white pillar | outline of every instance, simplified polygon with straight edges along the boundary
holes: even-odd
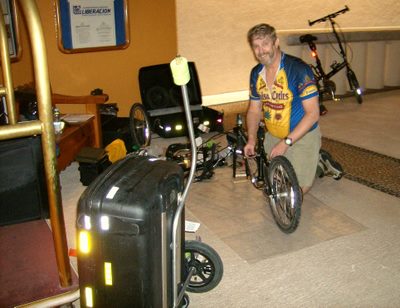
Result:
[[[300,58],[302,58],[302,52],[303,46],[301,45],[291,45],[293,46],[288,46],[283,49],[284,52],[293,56]]]
[[[365,87],[371,89],[382,89],[384,86],[384,78],[385,56],[385,41],[379,41],[375,42],[368,42],[367,45],[366,68],[366,82]]]
[[[385,48],[385,59],[384,82],[384,86],[400,86],[400,41],[387,41]]]

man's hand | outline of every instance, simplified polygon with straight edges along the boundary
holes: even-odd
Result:
[[[289,147],[289,145],[285,144],[284,140],[282,140],[276,144],[272,149],[270,155],[270,157],[271,159],[277,156],[283,155],[285,154]]]
[[[244,147],[243,151],[244,156],[248,157],[256,155],[255,154],[255,144],[252,142],[248,142]]]

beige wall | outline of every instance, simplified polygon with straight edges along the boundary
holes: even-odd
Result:
[[[350,11],[336,18],[337,23],[345,30],[363,30],[400,29],[400,2],[396,0],[367,1],[363,0],[329,1],[312,0],[307,2],[296,0],[254,0],[250,1],[244,0],[223,1],[211,0],[176,0],[178,37],[178,50],[180,54],[195,62],[199,73],[202,90],[202,94],[206,96],[202,101],[213,103],[212,96],[222,95],[226,99],[230,99],[230,93],[241,92],[247,92],[249,73],[255,62],[246,41],[246,34],[249,28],[257,23],[266,22],[275,26],[280,34],[284,51],[285,49],[283,35],[300,31],[321,30],[326,26],[322,23],[309,28],[308,19],[313,20],[342,9],[345,5],[349,5]],[[290,47],[287,51],[291,52],[296,47]],[[215,103],[220,103],[217,97]],[[299,54],[302,50],[296,50]],[[209,101],[207,96],[211,96]]]
[[[66,54],[61,52],[58,48],[56,33],[55,10],[55,2],[48,0],[38,0],[37,2],[41,17],[47,49],[50,80],[53,92],[64,94],[79,95],[86,95],[96,88],[102,88],[110,97],[110,102],[117,102],[120,109],[119,115],[126,116],[132,103],[141,101],[138,83],[138,71],[140,67],[150,65],[170,62],[177,53],[175,5],[174,1],[128,0],[128,8],[130,36],[130,44],[128,48],[120,50]],[[23,56],[20,61],[12,64],[14,80],[16,86],[32,80],[32,68],[30,51],[26,36],[26,29],[20,17]]]
[[[37,0],[44,29],[52,88],[54,92],[75,95],[89,94],[94,88],[101,88],[110,95],[110,102],[117,102],[120,109],[119,116],[126,116],[132,103],[137,101],[141,101],[137,76],[139,67],[169,62],[178,53],[195,62],[199,73],[204,103],[209,104],[233,101],[237,100],[237,93],[241,93],[244,98],[247,94],[249,72],[255,62],[246,41],[246,32],[253,25],[260,22],[268,22],[276,26],[280,36],[299,31],[319,30],[308,27],[307,19],[315,19],[340,9],[346,4],[350,7],[350,12],[338,17],[337,21],[344,30],[359,29],[400,29],[400,3],[396,0],[367,1],[349,0],[345,2],[312,0],[308,2],[287,0],[274,1],[258,0],[234,0],[229,2],[213,0],[185,0],[167,1],[129,0],[130,46],[124,50],[93,52],[74,54],[64,54],[58,48],[57,44],[54,0]],[[29,46],[26,36],[26,30],[20,17],[21,39],[23,51],[21,61],[11,64],[16,86],[33,80]],[[392,59],[400,59],[398,47],[395,43],[391,50],[384,51]],[[385,78],[392,85],[399,80],[398,70],[392,69],[392,73]],[[304,53],[300,47],[288,47],[282,44],[284,50],[298,55]],[[399,67],[388,64],[386,60],[384,65],[390,68]],[[359,67],[363,68],[363,63],[358,63]],[[357,59],[361,58],[356,54]]]

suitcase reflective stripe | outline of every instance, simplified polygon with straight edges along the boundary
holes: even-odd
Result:
[[[78,270],[80,281],[81,307],[168,307],[172,305],[172,265],[172,224],[178,201],[178,194],[182,191],[183,181],[182,169],[174,162],[152,159],[148,157],[138,157],[129,156],[111,166],[92,183],[88,187],[79,200],[77,217],[78,237]],[[182,245],[184,215],[182,215],[180,224],[179,245]],[[176,270],[182,273],[182,265],[183,256],[179,256],[179,265]],[[182,274],[178,276],[182,282]],[[180,246],[178,251],[183,251]]]

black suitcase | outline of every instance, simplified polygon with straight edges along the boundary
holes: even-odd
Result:
[[[79,200],[77,218],[78,246],[78,270],[80,282],[81,307],[171,307],[173,302],[172,277],[172,226],[178,203],[179,194],[183,188],[183,170],[174,162],[147,157],[135,157],[129,154],[127,157],[113,164],[92,182],[84,192]],[[184,213],[182,213],[178,230],[178,265],[175,269],[180,283],[183,277],[183,269]]]

